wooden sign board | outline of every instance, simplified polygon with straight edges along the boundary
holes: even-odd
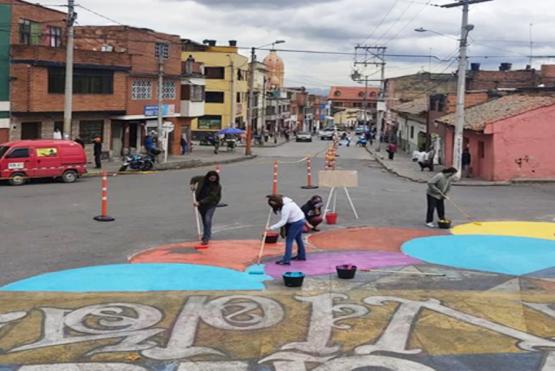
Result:
[[[337,187],[358,187],[358,172],[354,170],[325,170],[323,171],[319,171],[318,176],[319,182],[319,186],[322,187],[332,188]]]

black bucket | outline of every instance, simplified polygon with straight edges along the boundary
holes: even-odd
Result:
[[[355,265],[345,264],[347,265],[340,265],[336,266],[336,269],[338,277],[342,279],[353,279],[355,276],[357,268]]]
[[[290,287],[301,287],[305,276],[304,273],[300,272],[287,272],[283,274],[283,277],[285,286]]]
[[[450,229],[451,227],[451,221],[449,220],[442,220],[438,221],[438,227],[441,229]]]

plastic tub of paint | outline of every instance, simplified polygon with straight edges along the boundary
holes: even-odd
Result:
[[[451,221],[449,220],[439,220],[438,223],[438,227],[441,229],[450,229],[451,227]]]
[[[279,233],[277,232],[267,232],[265,240],[266,245],[267,244],[276,244],[279,238]]]
[[[326,215],[326,223],[330,225],[333,225],[337,223],[337,213],[333,212],[328,212]]]
[[[304,273],[300,272],[285,272],[283,275],[284,282],[285,286],[290,287],[301,287],[305,276]]]
[[[353,279],[356,273],[357,267],[358,266],[347,264],[343,265],[340,265],[336,266],[336,269],[338,277],[342,279]]]

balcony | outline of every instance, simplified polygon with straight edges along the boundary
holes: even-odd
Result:
[[[180,112],[183,117],[200,117],[204,115],[205,110],[204,109],[205,105],[205,101],[195,102],[188,100],[182,100],[181,103]]]
[[[181,70],[182,76],[187,77],[200,78],[204,78],[205,74],[204,67],[204,63],[196,62],[192,59],[188,59],[187,61],[181,63]]]

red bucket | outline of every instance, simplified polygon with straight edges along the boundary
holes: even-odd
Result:
[[[332,225],[337,223],[337,213],[333,212],[330,212],[326,214],[326,223],[330,225]]]

